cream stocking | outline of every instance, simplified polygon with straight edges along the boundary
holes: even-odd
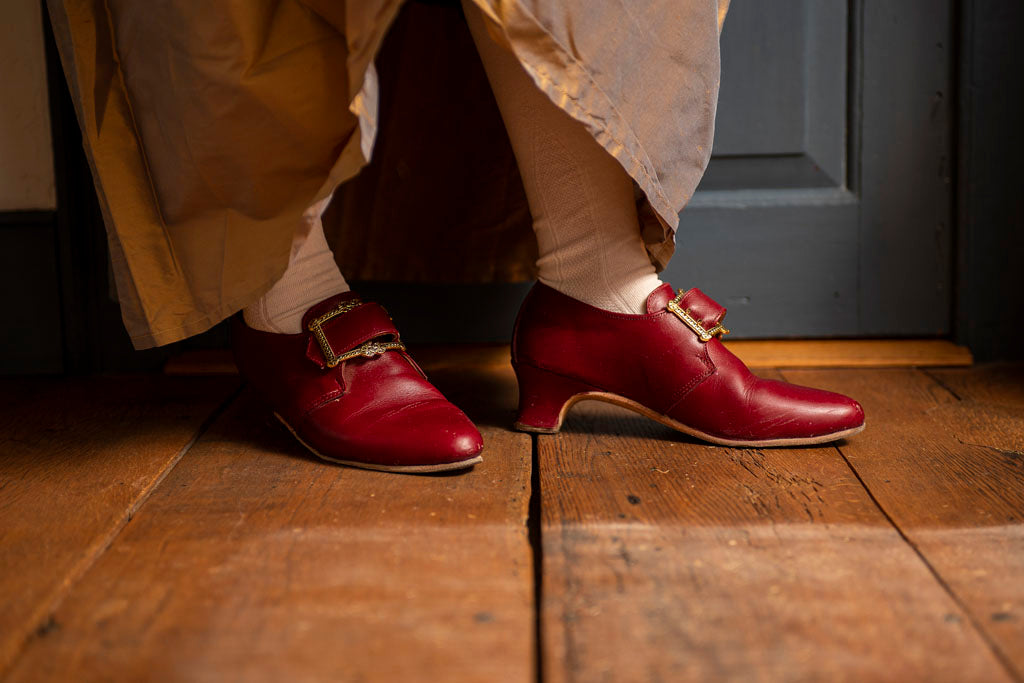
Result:
[[[555,105],[535,84],[512,53],[489,37],[483,13],[469,0],[462,0],[466,16],[509,136],[523,180],[539,248],[539,281],[573,298],[610,311],[635,314],[645,312],[646,297],[661,284],[642,241],[631,179],[618,162],[595,141],[585,127]]]
[[[246,324],[255,329],[274,333],[295,334],[302,331],[301,324],[302,316],[313,305],[335,294],[349,291],[349,287],[340,272],[325,237],[320,217],[330,201],[330,197],[310,207],[302,217],[309,229],[307,235],[297,234],[294,240],[288,267],[281,279],[261,298],[245,309],[243,313]]]

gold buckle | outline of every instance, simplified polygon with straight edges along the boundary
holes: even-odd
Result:
[[[359,298],[353,298],[340,304],[334,309],[310,321],[308,328],[315,336],[323,354],[327,367],[333,368],[342,362],[357,357],[372,358],[390,350],[405,350],[404,344],[399,341],[381,342],[372,340],[340,355],[335,353],[322,329],[323,325],[333,318],[348,312],[363,304]]]
[[[693,318],[688,309],[684,309],[680,306],[680,302],[684,295],[684,291],[679,291],[676,297],[668,303],[667,308],[684,322],[693,331],[697,334],[701,342],[708,342],[717,335],[725,335],[731,332],[718,322],[713,328],[706,330],[700,322]]]

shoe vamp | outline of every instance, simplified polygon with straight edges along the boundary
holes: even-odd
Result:
[[[345,460],[368,461],[390,464],[434,463],[460,459],[480,449],[479,434],[467,417],[456,407],[442,398],[431,398],[401,405],[377,405],[350,412],[342,401],[331,402],[310,414],[305,421],[304,432],[314,448],[326,456]]]
[[[703,383],[672,411],[672,418],[712,435],[729,438],[761,440],[768,439],[803,438],[833,433],[857,426],[864,420],[855,402],[842,395],[817,389],[749,376],[735,382],[716,374]]]
[[[344,369],[345,393],[321,405],[306,416],[303,430],[315,447],[334,457],[366,458],[376,453],[383,457],[402,452],[405,460],[418,454],[428,460],[453,451],[453,443],[467,434],[478,434],[463,412],[444,398],[443,394],[427,381],[402,357],[392,359],[381,358],[350,363]]]

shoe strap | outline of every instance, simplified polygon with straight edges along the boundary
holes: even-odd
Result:
[[[728,330],[720,323],[728,311],[696,287],[684,292],[680,291],[678,295],[668,303],[667,309],[678,317],[697,334],[701,342],[706,342],[715,336],[729,334]]]
[[[305,324],[309,337],[306,354],[308,358],[322,368],[335,367],[340,363],[358,357],[374,357],[390,350],[405,350],[390,316],[380,304],[362,301],[354,297],[341,300],[334,306],[322,311],[316,311],[318,315],[309,317]]]

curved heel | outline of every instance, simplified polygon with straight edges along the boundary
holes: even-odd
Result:
[[[514,367],[517,378],[519,390],[519,413],[514,427],[521,431],[544,433],[557,433],[561,426],[565,412],[572,402],[574,396],[600,390],[582,382],[525,364],[518,364]]]

